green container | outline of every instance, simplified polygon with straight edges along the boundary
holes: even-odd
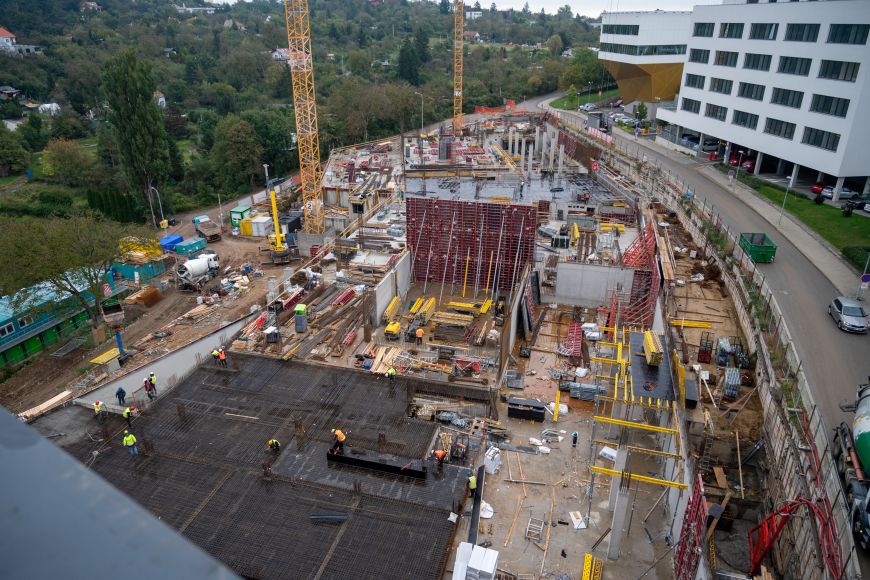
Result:
[[[307,305],[303,304],[296,304],[294,310],[295,314],[302,315],[304,315],[303,316],[307,314]]]
[[[57,327],[46,330],[42,335],[42,341],[44,345],[48,345],[56,343],[59,339]]]
[[[248,205],[240,205],[230,210],[230,219],[232,226],[238,227],[241,220],[249,216],[252,208]]]
[[[207,243],[204,238],[194,237],[181,242],[175,246],[175,253],[181,255],[190,255],[205,248]]]
[[[36,337],[32,337],[23,343],[23,346],[27,356],[31,356],[38,353],[43,349],[43,345],[38,336],[34,336]]]
[[[22,361],[26,358],[25,352],[22,345],[19,344],[11,348],[3,353],[5,357],[9,364],[16,364]]]
[[[765,233],[740,233],[739,245],[750,257],[755,263],[772,263],[775,257],[777,246]]]

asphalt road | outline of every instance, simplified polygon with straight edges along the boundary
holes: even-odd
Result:
[[[839,330],[827,313],[827,305],[838,292],[828,278],[794,245],[786,237],[774,234],[778,247],[775,263],[760,266],[786,318],[786,322],[810,383],[820,412],[829,428],[844,420],[851,422],[852,415],[843,413],[839,408],[839,402],[853,402],[857,384],[865,382],[870,374],[870,335],[851,335]],[[696,196],[716,206],[722,219],[733,231],[774,232],[773,226],[724,187],[699,171],[703,167],[701,163],[678,153],[664,152],[645,141],[622,135],[615,131],[615,140],[639,148],[666,170],[681,176],[691,184]],[[547,96],[528,101],[523,104],[525,109],[539,108],[552,96]]]

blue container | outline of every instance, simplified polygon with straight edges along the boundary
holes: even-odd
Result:
[[[198,238],[191,238],[178,243],[175,247],[175,252],[179,255],[190,255],[206,247],[206,240],[203,238],[196,237]]]

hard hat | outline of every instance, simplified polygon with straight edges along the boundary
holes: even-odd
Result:
[[[126,430],[125,429],[124,434],[129,434],[129,432],[130,431]]]
[[[98,401],[100,400],[96,401],[96,404],[101,405],[103,404],[102,401]]]
[[[333,428],[331,431],[332,434],[333,432],[333,435],[336,431],[337,430]]]
[[[473,474],[473,472],[469,471],[465,474],[469,477],[471,477]]]

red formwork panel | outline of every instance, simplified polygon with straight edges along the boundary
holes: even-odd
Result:
[[[436,198],[410,197],[406,199],[407,241],[413,257],[412,273],[415,281],[444,282],[455,284],[467,283],[470,289],[492,288],[496,283],[500,289],[508,290],[522,274],[523,267],[533,259],[537,216],[537,207],[532,204],[510,204],[468,200],[451,200]]]

